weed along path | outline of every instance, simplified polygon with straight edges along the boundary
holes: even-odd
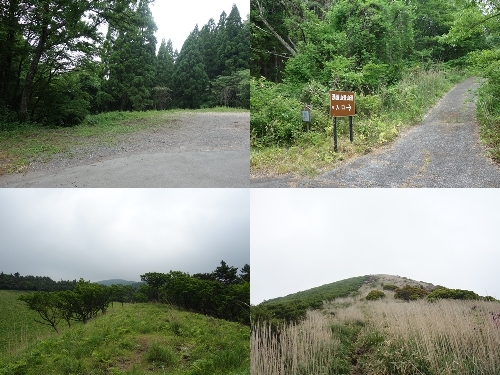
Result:
[[[489,159],[479,139],[478,128],[475,118],[474,91],[478,86],[477,79],[470,78],[456,86],[446,94],[436,106],[428,112],[421,124],[413,127],[400,136],[391,145],[348,162],[313,179],[298,180],[289,176],[266,179],[252,179],[251,187],[394,187],[459,188],[500,187],[500,168]]]
[[[117,135],[112,143],[92,142],[72,148],[69,152],[55,154],[49,161],[35,160],[20,173],[0,175],[0,187],[203,187],[249,187],[249,112],[187,112],[168,119],[159,124],[126,134]]]

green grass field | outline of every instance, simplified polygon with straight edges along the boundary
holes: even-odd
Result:
[[[216,374],[239,375],[250,374],[250,330],[248,326],[183,311],[161,304],[114,304],[104,316],[100,315],[88,324],[74,324],[69,328],[61,323],[59,335],[32,321],[33,315],[15,298],[19,293],[0,291],[0,312],[10,314],[2,316],[0,370],[0,375],[43,374],[140,374],[203,375]]]
[[[51,128],[28,124],[11,124],[7,125],[0,123],[0,175],[4,173],[21,172],[31,161],[41,158],[41,160],[50,160],[54,154],[68,152],[74,147],[95,144],[109,145],[117,142],[117,136],[150,129],[152,130],[167,126],[180,116],[187,113],[212,112],[240,112],[249,110],[234,108],[218,107],[214,108],[195,110],[180,110],[133,112],[111,112],[88,116],[82,124],[73,127],[59,128]]]
[[[0,290],[0,362],[9,355],[25,348],[28,344],[33,342],[38,339],[49,337],[52,335],[53,329],[47,326],[43,326],[33,320],[39,316],[34,312],[29,310],[23,302],[16,300],[22,292],[12,291]]]

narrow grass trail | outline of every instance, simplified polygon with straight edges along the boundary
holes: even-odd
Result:
[[[435,188],[462,188],[500,187],[500,168],[487,157],[485,148],[481,145],[478,132],[478,125],[475,120],[474,92],[478,86],[477,78],[470,78],[456,86],[445,95],[437,105],[428,112],[422,123],[405,132],[391,145],[348,162],[313,179],[296,180],[289,176],[256,180],[252,181],[252,187],[341,187],[380,188],[384,187]]]

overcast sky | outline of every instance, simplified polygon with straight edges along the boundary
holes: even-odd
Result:
[[[48,276],[57,281],[61,279],[70,280],[82,278],[93,281],[116,278],[139,281],[140,275],[149,272],[166,272],[177,270],[191,273],[212,272],[223,260],[230,265],[240,268],[249,261],[249,189],[0,189],[0,271],[25,275]]]
[[[243,22],[246,18],[250,11],[250,0],[214,0],[208,1],[204,0],[186,1],[174,1],[156,0],[156,2],[150,6],[155,22],[158,28],[156,34],[158,48],[163,37],[165,41],[172,40],[173,48],[180,51],[185,40],[194,29],[197,23],[200,30],[212,17],[217,25],[221,12],[225,11],[228,16],[231,11],[233,4],[236,4]]]
[[[285,189],[277,190],[251,189],[251,258],[252,276],[251,299],[252,304],[347,278],[371,274],[391,274],[454,288],[472,290],[481,295],[491,295],[500,299],[500,237],[499,233],[500,189],[462,189]]]

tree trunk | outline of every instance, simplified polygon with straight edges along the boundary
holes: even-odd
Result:
[[[34,78],[37,72],[39,62],[44,51],[46,42],[48,37],[48,28],[45,24],[42,28],[42,32],[38,43],[35,49],[33,58],[30,65],[28,72],[26,76],[21,97],[21,101],[19,113],[19,119],[22,123],[28,120],[28,103],[30,98],[32,94]]]

